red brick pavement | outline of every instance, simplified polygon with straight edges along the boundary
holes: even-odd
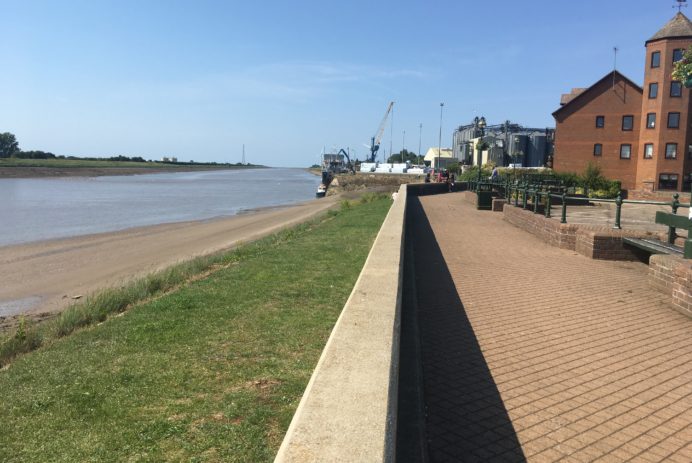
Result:
[[[455,194],[413,198],[411,235],[414,247],[429,460],[434,461],[551,461],[580,462],[593,461],[692,462],[692,321],[670,308],[668,297],[647,286],[647,266],[641,263],[597,261],[549,245],[503,221],[501,214],[476,210]]]

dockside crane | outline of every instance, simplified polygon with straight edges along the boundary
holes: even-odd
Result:
[[[371,139],[371,144],[370,149],[371,153],[370,162],[375,162],[377,153],[379,149],[381,140],[385,129],[386,122],[394,104],[393,100],[388,106],[384,116],[376,133]]]

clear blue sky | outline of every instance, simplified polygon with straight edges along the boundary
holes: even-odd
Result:
[[[24,150],[38,149],[65,155],[86,156],[128,155],[156,159],[168,154],[182,160],[240,162],[244,142],[248,161],[275,166],[305,166],[315,163],[323,146],[329,149],[350,147],[361,160],[390,100],[395,100],[392,143],[395,153],[402,149],[404,130],[406,148],[417,152],[421,122],[423,151],[438,144],[440,102],[444,102],[442,145],[450,146],[453,129],[483,114],[491,125],[507,120],[534,127],[554,126],[551,114],[558,106],[560,95],[575,87],[588,87],[613,69],[613,46],[619,47],[617,69],[641,85],[644,68],[644,42],[675,15],[674,0],[492,1],[329,1],[235,1],[127,1],[62,1],[0,0],[0,132],[13,132]],[[390,129],[388,125],[381,147],[389,153]]]

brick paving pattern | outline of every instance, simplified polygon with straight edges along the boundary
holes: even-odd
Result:
[[[536,461],[586,462],[593,461],[692,462],[692,321],[669,307],[668,296],[648,288],[646,264],[592,260],[572,252],[553,247],[503,221],[501,213],[477,211],[454,194],[413,198],[410,219],[414,251],[428,450],[430,461]]]

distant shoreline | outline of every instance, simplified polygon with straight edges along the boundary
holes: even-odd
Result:
[[[215,166],[176,166],[167,167],[64,167],[13,166],[6,166],[0,167],[0,179],[15,178],[33,178],[78,177],[115,176],[126,175],[133,175],[182,172],[217,170],[229,170],[259,168],[264,168],[263,166],[243,167]]]

